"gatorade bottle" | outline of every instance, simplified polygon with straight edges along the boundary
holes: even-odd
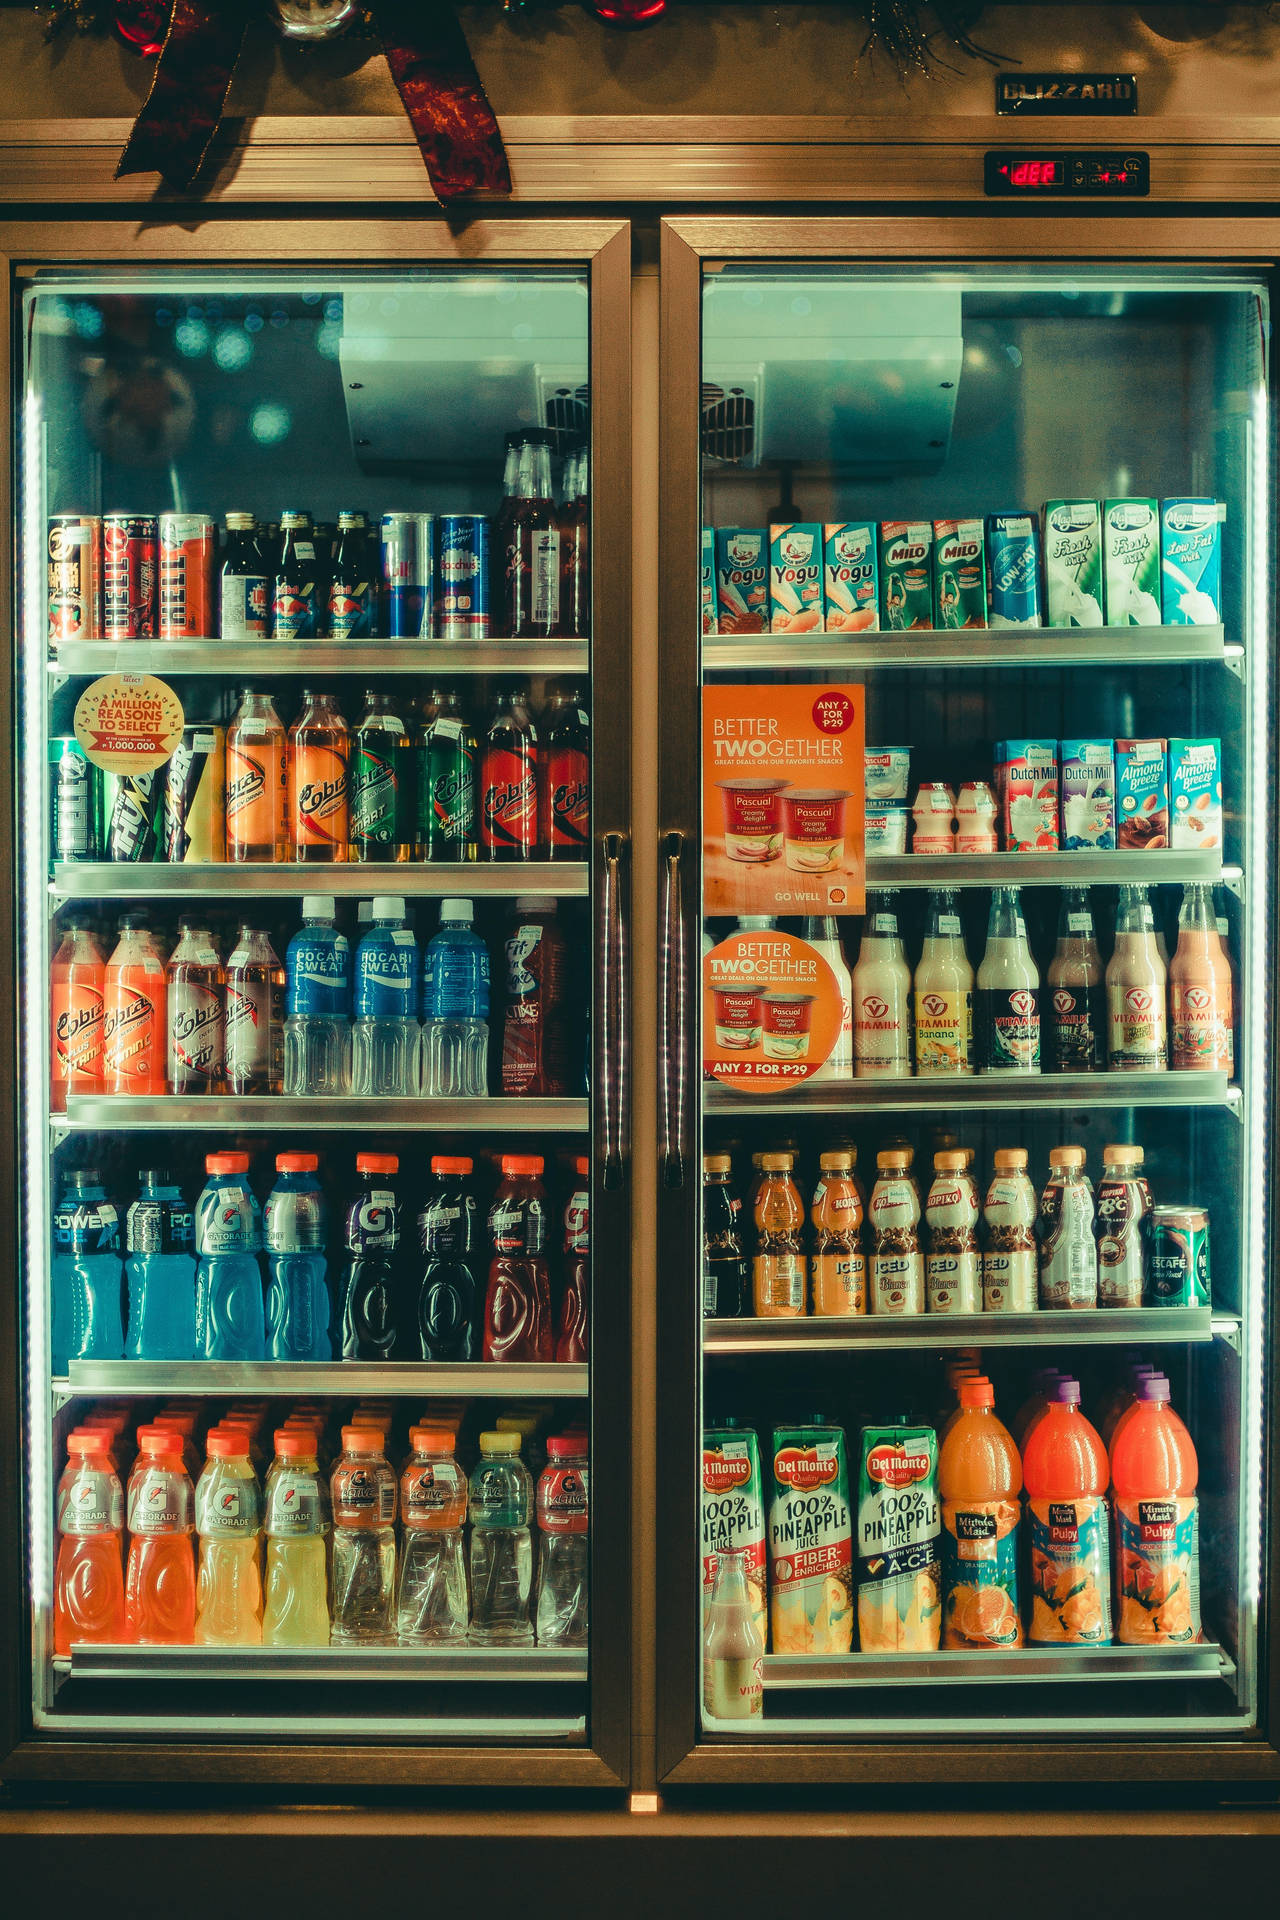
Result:
[[[346,1258],[341,1287],[341,1358],[345,1360],[390,1361],[397,1344],[399,1295],[399,1212],[393,1181],[400,1167],[397,1154],[357,1154],[355,1165],[361,1186],[346,1216]]]
[[[953,1649],[1017,1648],[1023,1642],[1018,1603],[1018,1529],[1020,1514],[1021,1463],[1015,1442],[994,1413],[994,1389],[988,1379],[967,1377],[959,1382],[960,1415],[941,1446],[938,1473],[942,1515],[944,1648]]]
[[[1111,1446],[1111,1472],[1117,1535],[1118,1642],[1126,1646],[1147,1646],[1196,1642],[1201,1636],[1198,1547],[1197,1454],[1185,1425],[1171,1407],[1169,1381],[1153,1375],[1138,1385],[1138,1399],[1118,1422]]]
[[[197,1591],[196,1642],[203,1645],[248,1646],[261,1644],[263,1599],[259,1563],[259,1544],[261,1524],[260,1491],[250,1459],[250,1440],[243,1427],[211,1429],[206,1440],[207,1461],[196,1488],[195,1509],[199,1548]]]
[[[488,1230],[491,1253],[484,1312],[483,1360],[552,1361],[553,1355],[549,1272],[546,1255],[547,1207],[541,1179],[544,1163],[541,1156],[505,1155],[501,1161],[502,1178],[488,1215]]]
[[[416,1307],[417,1342],[422,1359],[454,1362],[476,1360],[477,1283],[475,1277],[480,1235],[478,1206],[470,1181],[474,1163],[468,1156],[433,1156],[430,1163],[430,1183],[418,1216],[419,1247],[424,1262]]]
[[[537,1645],[567,1648],[585,1648],[588,1634],[588,1491],[587,1440],[580,1432],[547,1439],[548,1462],[539,1479],[536,1500],[539,1546],[535,1611]]]
[[[383,1433],[375,1428],[348,1426],[342,1429],[343,1452],[332,1474],[331,1489],[334,1533],[332,1566],[333,1594],[332,1641],[337,1644],[388,1642],[393,1636],[392,1618],[395,1593],[395,1558],[396,1478],[386,1458]]]
[[[261,1361],[266,1357],[262,1277],[257,1257],[262,1245],[261,1212],[246,1177],[250,1160],[247,1152],[215,1153],[206,1157],[207,1182],[197,1202],[195,1222],[196,1253],[198,1257],[196,1291],[196,1357]]]
[[[196,1576],[192,1534],[194,1491],[183,1461],[179,1436],[167,1428],[141,1427],[137,1434],[139,1453],[128,1486],[127,1519],[130,1538],[125,1585],[126,1639],[141,1645],[192,1645],[195,1627]]]
[[[99,1172],[95,1168],[69,1172],[55,1220],[55,1255],[52,1274],[54,1299],[54,1373],[65,1374],[69,1359],[119,1360],[125,1351],[120,1301],[122,1270],[118,1213],[107,1197]]]
[[[401,1645],[465,1644],[468,1627],[468,1596],[462,1530],[467,1510],[467,1479],[455,1458],[455,1435],[445,1428],[420,1426],[410,1430],[412,1453],[401,1478],[402,1556],[397,1597],[397,1632]]]
[[[318,1156],[308,1153],[282,1153],[276,1157],[277,1180],[265,1208],[264,1228],[268,1273],[266,1312],[266,1356],[273,1361],[302,1362],[329,1360],[333,1355],[329,1329],[331,1307],[327,1281],[325,1205],[317,1176]]]
[[[555,1357],[556,1363],[582,1363],[588,1359],[589,1280],[590,1268],[589,1182],[590,1162],[586,1156],[575,1159],[575,1182],[564,1216],[564,1277],[557,1318]]]
[[[330,1638],[328,1587],[328,1537],[331,1531],[329,1493],[318,1464],[315,1426],[290,1424],[275,1434],[276,1456],[268,1476],[264,1499],[264,1529],[266,1537],[266,1570],[261,1642],[267,1646],[328,1646]]]
[[[126,1639],[122,1546],[124,1503],[121,1484],[111,1458],[111,1436],[106,1430],[74,1430],[68,1436],[68,1461],[57,1491],[57,1524],[59,1536],[54,1585],[54,1651],[61,1655],[69,1654],[73,1643],[118,1644]]]
[[[488,1019],[490,996],[489,950],[473,928],[473,907],[470,899],[450,898],[441,903],[439,930],[427,944],[423,957],[420,1003],[422,1021],[421,1068],[423,1094],[430,1097],[483,1098],[487,1095]]]
[[[471,1639],[481,1645],[532,1646],[534,1636],[530,1614],[533,1565],[531,1528],[533,1490],[530,1475],[520,1456],[520,1434],[489,1431],[480,1435],[481,1460],[472,1473],[470,1484],[471,1539],[470,1560],[472,1603]]]
[[[186,1361],[195,1357],[195,1307],[196,1271],[193,1212],[165,1169],[151,1169],[139,1173],[140,1194],[126,1214],[126,1275],[129,1307],[124,1352],[128,1359]]]
[[[1030,1540],[1031,1610],[1027,1641],[1039,1645],[1106,1645],[1112,1638],[1108,1508],[1106,1494],[1109,1475],[1107,1452],[1096,1430],[1080,1410],[1080,1386],[1074,1379],[1059,1379],[1052,1399],[1029,1436],[1022,1456]]]

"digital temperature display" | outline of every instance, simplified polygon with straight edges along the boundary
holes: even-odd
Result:
[[[1150,189],[1149,155],[1141,152],[1097,151],[1048,152],[1043,150],[1021,149],[986,153],[985,160],[985,190],[988,195],[1017,196],[1027,195],[1146,196]]]

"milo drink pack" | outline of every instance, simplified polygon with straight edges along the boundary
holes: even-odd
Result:
[[[882,605],[882,625],[889,630],[900,631],[932,628],[934,611],[932,551],[933,547],[933,525],[929,522],[885,522],[880,525],[880,574]]]
[[[988,614],[984,522],[980,519],[937,520],[933,524],[934,544],[935,626],[939,629],[986,628]]]
[[[747,1582],[762,1641],[767,1640],[767,1563],[760,1455],[757,1435],[752,1429],[727,1426],[703,1430],[701,1534],[704,1611],[709,1602],[714,1584],[717,1555],[729,1548],[745,1550]]]
[[[939,1649],[941,1618],[940,1513],[937,1478],[937,1435],[931,1426],[880,1426],[862,1428],[857,1513],[858,1621],[860,1650],[864,1653],[931,1652]]]
[[[852,1520],[843,1428],[815,1424],[774,1429],[769,1532],[773,1650],[776,1654],[837,1654],[851,1651],[853,1622]]]

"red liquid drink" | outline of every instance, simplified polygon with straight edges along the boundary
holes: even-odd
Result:
[[[537,859],[539,843],[538,820],[538,736],[521,690],[510,689],[497,693],[483,746],[480,788],[480,850],[482,859],[493,861],[524,861]]]
[[[506,1155],[501,1160],[502,1178],[487,1218],[491,1252],[484,1313],[483,1359],[487,1361],[552,1361],[553,1355],[549,1270],[546,1255],[546,1200],[541,1178],[544,1165],[542,1156]]]
[[[583,1155],[575,1161],[575,1186],[564,1215],[564,1236],[565,1272],[557,1325],[555,1358],[558,1363],[582,1363],[588,1359],[589,1267],[589,1159]]]
[[[505,532],[505,570],[503,610],[507,636],[515,638],[545,638],[557,633],[560,615],[560,536],[551,485],[550,434],[541,430],[527,432],[520,452],[518,474]]]

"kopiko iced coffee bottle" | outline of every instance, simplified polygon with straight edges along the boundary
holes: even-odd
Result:
[[[902,1316],[925,1312],[924,1261],[919,1238],[920,1205],[918,1192],[910,1174],[910,1153],[904,1148],[881,1150],[877,1156],[877,1179],[869,1201],[872,1242],[870,1289],[871,1310],[874,1314]]]
[[[967,954],[954,891],[933,889],[930,893],[923,949],[914,976],[914,1000],[916,1072],[920,1077],[970,1074],[973,1070],[973,999],[974,973]]]
[[[1096,1232],[1098,1263],[1098,1306],[1105,1308],[1141,1308],[1146,1284],[1148,1217],[1151,1211],[1150,1193],[1143,1175],[1144,1149],[1131,1143],[1104,1146],[1102,1177],[1097,1190]]]
[[[754,1214],[757,1237],[752,1267],[754,1312],[757,1317],[798,1317],[806,1314],[807,1262],[803,1247],[804,1205],[794,1178],[795,1155],[791,1153],[767,1153],[762,1156],[763,1181],[756,1200]]]
[[[964,1314],[982,1311],[981,1266],[977,1232],[979,1212],[978,1197],[964,1150],[942,1151],[934,1155],[935,1175],[927,1198],[925,1216],[929,1231],[929,1250],[925,1262],[927,1310],[931,1313]]]
[[[1114,949],[1105,973],[1108,1022],[1108,1067],[1113,1071],[1159,1072],[1168,1068],[1167,969],[1158,949],[1152,909],[1145,886],[1125,886],[1120,889]]]
[[[911,1023],[911,973],[904,956],[898,924],[895,893],[888,891],[867,894],[867,914],[860,948],[852,979],[854,1014],[854,1050],[856,1078],[887,1078],[910,1077],[912,1070]]]
[[[1029,1312],[1038,1307],[1038,1268],[1035,1230],[1036,1196],[1027,1172],[1028,1154],[1025,1149],[997,1149],[993,1155],[994,1174],[987,1193],[984,1212],[987,1234],[982,1263],[983,1309],[987,1312]]]
[[[1084,1173],[1085,1149],[1077,1146],[1060,1146],[1050,1150],[1050,1176],[1039,1203],[1040,1246],[1039,1285],[1041,1307],[1049,1309],[1091,1309],[1098,1305],[1098,1277],[1094,1227],[1094,1201]]]
[[[1105,1050],[1105,995],[1102,965],[1087,888],[1065,888],[1061,896],[1056,947],[1047,971],[1045,1005],[1045,1067],[1050,1072],[1090,1073],[1102,1070]]]
[[[867,1313],[866,1262],[862,1236],[863,1216],[862,1198],[854,1175],[856,1156],[852,1149],[836,1149],[820,1153],[820,1178],[812,1199],[810,1215],[813,1231],[812,1275],[813,1315],[832,1317]]]

